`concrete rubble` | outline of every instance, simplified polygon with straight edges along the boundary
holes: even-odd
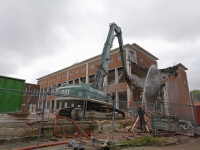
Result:
[[[142,133],[139,127],[139,122],[137,121],[137,117],[128,118],[123,120],[115,120],[114,124],[112,124],[112,120],[101,120],[85,121],[84,125],[85,125],[83,134],[81,133],[81,129],[75,128],[73,123],[64,122],[63,117],[59,120],[62,121],[55,126],[55,122],[56,118],[55,114],[45,115],[43,122],[41,137],[43,140],[40,145],[41,147],[45,146],[45,142],[52,144],[46,144],[47,147],[52,146],[52,147],[56,146],[56,142],[60,142],[60,145],[65,145],[74,139],[78,140],[81,136],[84,141],[83,145],[88,145],[92,144],[93,148],[96,147],[102,148],[109,147],[110,143],[109,143],[112,139],[112,134],[114,135],[114,139],[115,143],[118,141],[126,139],[127,140],[131,140],[135,138],[139,138],[145,135],[159,136],[165,137],[166,143],[171,144],[178,142],[177,138],[177,134],[182,135],[189,137],[194,137],[191,131],[196,127],[189,122],[183,120],[179,120],[180,131],[184,130],[188,132],[180,133],[176,132],[160,131],[158,129],[157,133],[156,130],[152,125],[152,119],[156,114],[153,112],[148,112],[145,118],[147,130]],[[13,144],[18,142],[23,143],[23,141],[33,141],[37,139],[41,117],[37,115],[25,114],[20,114],[15,115],[11,114],[0,114],[1,119],[0,124],[0,141],[1,145]],[[16,144],[16,150],[20,150],[20,146],[22,147],[26,147],[26,144],[22,144],[17,148]],[[70,130],[64,130],[68,128],[73,129],[74,133],[66,133]],[[81,121],[76,121],[77,126],[81,127],[82,123]],[[60,133],[55,134],[55,130]],[[112,131],[112,126],[114,126],[113,132]],[[66,123],[69,125],[66,127]],[[58,134],[60,136],[54,136]],[[65,141],[61,140],[65,138]],[[158,114],[162,116],[161,114],[157,113]]]

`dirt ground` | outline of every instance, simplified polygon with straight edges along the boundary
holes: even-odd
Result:
[[[134,147],[124,148],[121,150],[199,150],[200,148],[200,138],[192,138],[191,141],[185,142],[186,143],[181,143],[173,145],[163,146],[155,146],[139,147]],[[39,148],[39,150],[65,150],[70,148],[67,148],[67,145],[59,145],[57,146],[51,147]],[[99,147],[91,146],[84,146],[85,150],[100,150],[100,148]],[[6,146],[0,146],[0,150],[11,150],[13,149],[12,145],[8,146],[4,145]],[[28,143],[31,145],[34,143]]]
[[[156,146],[140,147],[135,147],[125,148],[121,150],[200,150],[200,138],[185,138],[187,139],[183,140],[176,144],[164,146]]]
[[[169,144],[170,145],[160,146],[155,146],[139,147],[135,147],[123,148],[120,150],[170,150],[200,150],[200,138],[196,138],[185,136],[178,136],[174,137],[170,137],[169,139],[171,139],[173,144],[170,144],[170,141]],[[25,142],[11,143],[4,145],[0,145],[0,150],[12,150],[16,148],[22,148],[24,147],[36,145],[37,142],[35,141],[23,141]],[[100,150],[101,148],[102,143],[95,143],[94,145],[90,145],[92,141],[88,140],[83,140],[83,146],[85,149],[86,150]],[[39,148],[39,150],[69,150],[74,148],[68,148],[68,144],[64,144],[62,145],[53,146],[49,147]],[[114,135],[116,139],[116,137],[120,138],[124,138],[125,134],[120,133],[120,136],[117,136],[117,134]],[[42,141],[38,144],[50,143],[54,141],[50,141],[44,142],[46,141]],[[103,133],[99,138],[104,139],[105,139],[105,137]],[[70,139],[66,139],[64,140],[71,141],[71,139]],[[175,143],[177,144],[174,144],[173,140],[178,142]],[[62,138],[61,140],[58,141],[62,141]]]

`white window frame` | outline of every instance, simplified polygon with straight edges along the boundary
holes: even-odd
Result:
[[[94,64],[91,64],[90,67],[90,69],[93,69],[94,68]]]
[[[35,89],[35,93],[36,91],[35,96],[38,96],[38,89]]]
[[[118,58],[118,60],[121,60],[121,55],[119,55]]]
[[[133,62],[135,62],[134,53],[133,51],[129,51],[129,60]]]
[[[32,112],[33,108],[33,104],[29,104],[29,112]]]
[[[83,66],[82,71],[83,72],[85,72],[85,68]]]
[[[23,94],[24,95],[26,95],[27,91],[27,88],[25,88],[25,90]]]
[[[113,62],[113,58],[110,58],[109,61],[109,63],[112,63]]]

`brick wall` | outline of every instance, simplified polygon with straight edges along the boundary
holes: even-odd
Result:
[[[146,68],[150,68],[150,66],[154,64],[157,65],[157,61],[154,60],[143,53],[139,51],[136,51],[137,59],[137,64],[141,66]]]
[[[29,108],[30,104],[34,104],[36,105],[36,109],[38,108],[38,104],[39,94],[35,93],[31,93],[27,92],[25,93],[24,93],[22,101],[22,103],[26,105],[25,107],[29,110]],[[35,84],[25,83],[25,86],[24,91],[39,92],[40,92],[40,86]]]
[[[85,77],[86,75],[86,64],[79,66],[69,70],[69,76],[68,80],[71,81],[69,80],[79,79],[81,77]],[[82,70],[83,68],[84,70],[85,71]],[[61,83],[60,81],[59,83]]]

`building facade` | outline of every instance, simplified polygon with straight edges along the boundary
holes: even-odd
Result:
[[[135,44],[127,44],[123,46],[128,74],[133,78],[135,78],[137,82],[134,86],[135,86],[134,90],[130,90],[122,76],[123,71],[120,54],[118,48],[111,50],[110,55],[109,71],[105,81],[104,87],[104,91],[112,94],[112,99],[117,101],[116,108],[126,111],[131,108],[131,104],[134,102],[141,103],[141,94],[143,91],[145,82],[149,69],[152,65],[157,66],[157,62],[158,58],[153,55],[138,45],[134,43]],[[92,83],[101,55],[96,56],[68,67],[62,69],[37,79],[40,87],[40,92],[44,93],[51,90],[51,93],[56,93],[56,89],[63,83],[76,84],[80,83],[82,77],[82,82],[87,83]],[[159,86],[159,90],[163,91],[163,95],[160,95],[162,101],[166,103],[175,102],[173,103],[192,104],[190,97],[187,78],[186,72],[184,72],[188,69],[181,64],[178,64],[174,70],[170,68],[163,69],[159,69],[160,73],[160,78],[163,78],[163,83]],[[67,106],[64,102],[55,101],[55,97],[53,94],[47,97],[47,102],[45,107],[45,111],[50,113],[52,110]],[[158,100],[157,97],[160,96],[156,94],[149,98],[147,102],[154,103]],[[39,101],[39,107],[41,108],[45,96],[40,96]],[[168,113],[169,108],[164,108],[166,113]]]
[[[92,83],[97,66],[100,59],[101,55],[99,55],[94,57],[57,71],[42,77],[38,78],[38,85],[40,85],[40,92],[44,93],[50,90],[53,93],[55,93],[57,88],[63,83],[67,83],[72,84],[81,83],[80,78],[82,78],[82,82],[87,83]],[[115,49],[111,50],[110,55],[109,72],[105,80],[105,91],[112,94],[112,99],[119,101],[117,107],[121,109],[122,108],[127,108],[126,104],[121,104],[120,101],[125,102],[129,101],[131,93],[125,81],[122,76],[122,66],[121,59],[119,51],[119,47]],[[124,52],[126,59],[126,63],[128,74],[131,75],[131,66],[130,62],[135,63],[147,69],[152,65],[157,65],[157,58],[136,44],[127,44],[123,46],[125,52]],[[64,104],[55,101],[55,96],[52,95],[47,97],[46,112],[50,112],[55,109],[62,107]],[[40,95],[40,109],[42,106],[42,102],[44,99],[44,97]]]
[[[27,110],[31,113],[34,114],[35,114],[37,109],[38,109],[38,103],[39,97],[40,85],[28,83],[25,83],[24,92],[22,102],[24,108],[22,109]]]

